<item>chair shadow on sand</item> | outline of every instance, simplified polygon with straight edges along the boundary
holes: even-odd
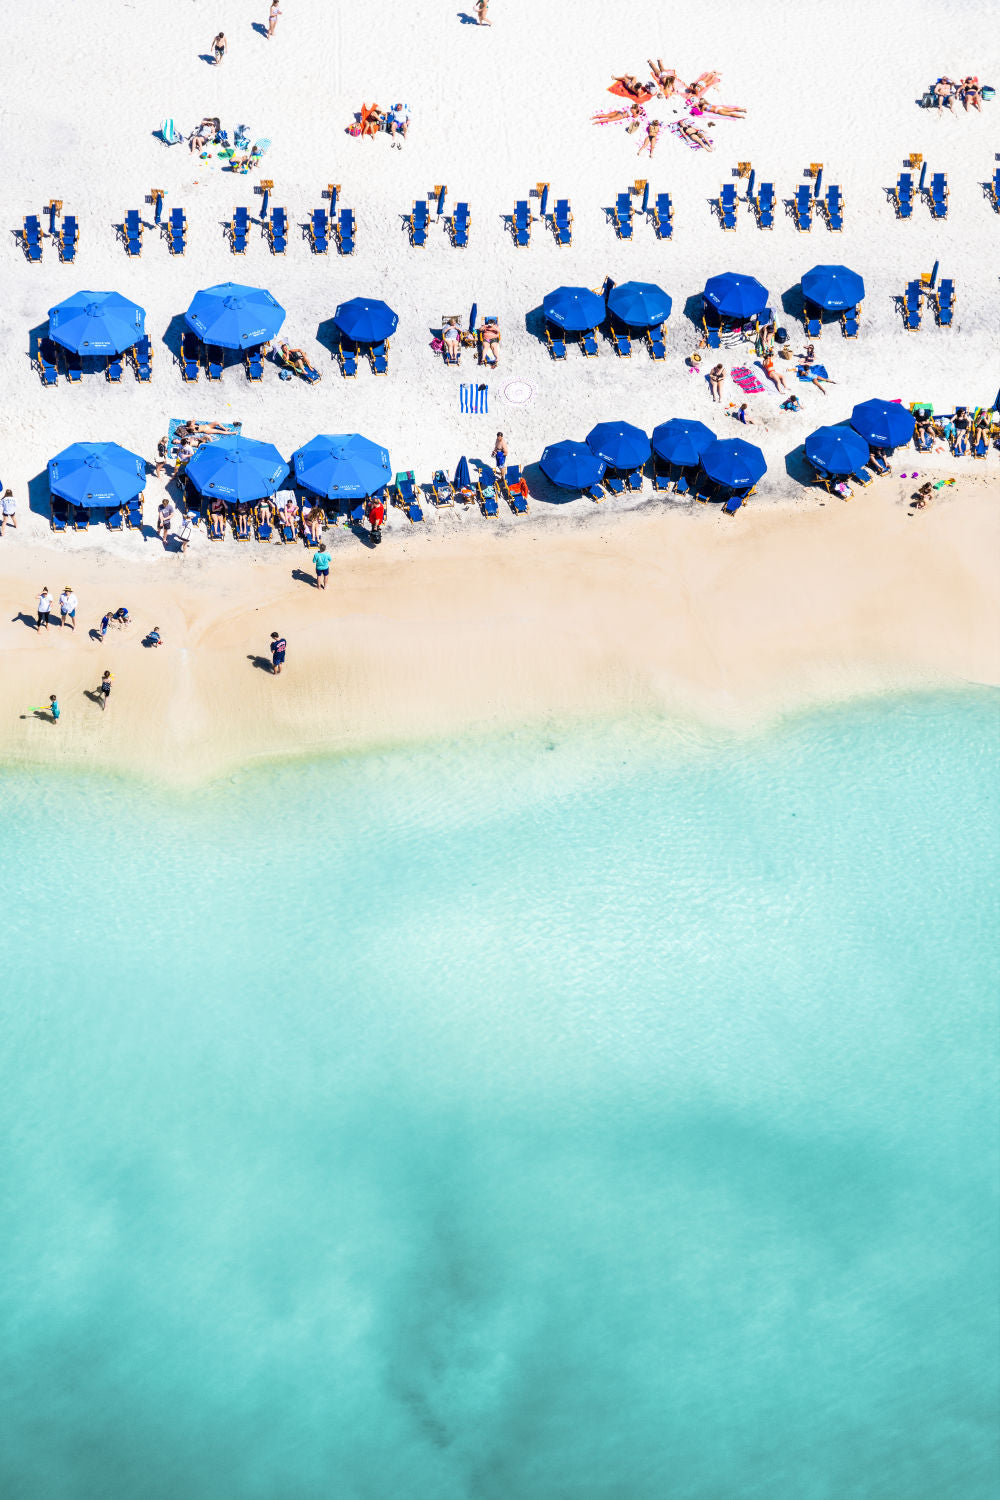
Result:
[[[252,30],[260,36],[267,40],[268,37],[268,32],[267,27],[264,23],[258,22],[254,22],[252,25]]]
[[[246,657],[252,666],[273,676],[273,668],[271,660],[255,653],[251,653]]]

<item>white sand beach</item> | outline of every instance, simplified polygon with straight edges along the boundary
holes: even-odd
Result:
[[[939,73],[1000,79],[991,9],[963,0],[943,19],[931,4],[720,3],[677,16],[645,3],[611,16],[594,3],[567,9],[493,0],[489,28],[470,24],[472,6],[390,3],[374,9],[285,0],[274,38],[263,35],[268,6],[248,0],[93,0],[81,7],[41,0],[10,15],[7,211],[0,363],[5,392],[0,477],[17,497],[19,526],[0,541],[7,716],[0,734],[7,755],[159,768],[437,733],[551,713],[595,713],[641,699],[725,719],[899,682],[998,679],[994,583],[1000,452],[982,461],[900,451],[894,471],[845,506],[803,483],[802,439],[870,396],[931,403],[939,412],[994,403],[1000,295],[994,258],[999,221],[982,188],[995,171],[999,102],[944,116],[916,104]],[[75,440],[116,441],[151,460],[171,416],[233,422],[289,454],[318,432],[365,432],[422,483],[463,456],[486,461],[499,428],[532,487],[528,518],[433,510],[415,529],[394,509],[377,556],[346,528],[333,531],[334,575],[327,598],[309,588],[307,551],[196,539],[184,558],[134,534],[50,535],[45,462]],[[805,347],[796,294],[803,271],[841,261],[866,279],[859,338],[827,324],[817,351],[834,382],[825,393],[790,379],[803,410],[786,414],[772,389],[748,398],[755,427],[739,430],[685,361],[698,342],[699,295],[707,276],[734,269],[760,278],[795,349]],[[649,429],[670,416],[696,416],[722,435],[751,436],[769,463],[757,494],[736,517],[653,492],[595,504],[554,489],[536,467],[544,445],[619,417]],[[271,364],[255,386],[239,370],[186,387],[173,355],[193,292],[230,278],[269,288],[287,311],[282,334],[317,361],[322,382],[282,381]],[[155,350],[153,381],[112,386],[98,375],[44,389],[28,354],[52,305],[80,289],[117,290],[143,305]],[[659,282],[673,297],[665,360],[619,359],[604,339],[597,359],[553,363],[539,334],[541,298],[560,283],[600,288],[606,276]],[[664,133],[651,166],[622,126],[592,126],[614,73],[647,74],[646,58],[660,57],[686,80],[711,67],[723,75],[715,99],[747,108],[745,121],[715,120],[715,151],[697,152]],[[813,161],[844,191],[845,230],[798,233],[782,207],[766,233],[741,203],[736,233],[724,233],[710,203],[742,160],[788,200]],[[82,693],[102,655],[86,636],[106,608],[125,601],[142,629],[161,623],[168,643],[158,654],[123,639],[107,647],[118,680],[112,712],[66,710],[58,747],[22,706]],[[330,321],[338,303],[357,294],[385,298],[400,315],[387,378],[342,379],[331,353]],[[238,177],[158,138],[167,116],[186,134],[206,114],[271,141],[261,172]],[[503,330],[499,371],[446,367],[429,343],[444,314],[468,318],[472,303]],[[148,227],[141,258],[128,259],[114,227],[155,187],[187,215],[188,252],[176,258]],[[503,217],[540,181],[573,205],[573,244],[563,249],[538,221],[527,249],[516,249]],[[906,332],[894,299],[936,263],[957,287],[955,324]],[[617,239],[606,209],[637,177],[672,195],[675,232],[664,242],[639,217],[631,242]],[[238,203],[258,212],[261,175],[293,224],[286,255],[274,257],[256,225],[245,257],[232,256],[224,228]],[[55,196],[81,223],[77,260],[64,265],[47,237],[40,264],[29,264],[13,230]],[[436,222],[423,249],[410,246],[402,217],[440,184],[472,210],[470,246],[456,250]],[[912,152],[949,177],[949,216],[936,222],[923,201],[900,223],[886,194]],[[358,218],[356,254],[312,255],[302,228],[330,182]],[[82,602],[78,640],[35,639],[23,622],[43,582],[56,592],[71,580]],[[358,109],[372,102],[409,105],[412,127],[401,149],[345,133]],[[279,685],[248,664],[274,622],[290,639],[289,669]],[[459,384],[488,380],[489,414],[460,413]],[[909,509],[916,480],[957,479],[919,516]],[[203,60],[220,28],[230,48],[220,67]],[[168,483],[148,480],[147,523]],[[726,367],[753,361],[746,346],[722,355]],[[646,111],[669,122],[674,104],[652,100]]]

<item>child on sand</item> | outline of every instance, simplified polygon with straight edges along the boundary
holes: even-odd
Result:
[[[272,659],[272,671],[274,675],[279,675],[284,663],[287,646],[286,640],[276,632],[271,633],[270,647]]]
[[[112,675],[109,670],[105,670],[99,685],[99,692],[101,696],[101,701],[102,711],[106,711],[111,692],[112,684]]]

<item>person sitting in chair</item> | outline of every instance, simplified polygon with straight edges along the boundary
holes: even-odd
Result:
[[[447,323],[442,330],[442,341],[446,360],[450,363],[458,363],[460,359],[461,331],[456,323]]]
[[[300,349],[291,347],[286,343],[281,343],[279,347],[279,352],[282,358],[289,368],[299,375],[314,375],[318,373],[310,364],[304,351]]]
[[[500,338],[499,327],[494,323],[485,323],[480,332],[480,363],[496,368],[498,361],[498,353]]]

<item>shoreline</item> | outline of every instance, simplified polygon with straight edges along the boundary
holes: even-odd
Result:
[[[746,508],[735,523],[656,510],[601,516],[571,529],[533,524],[505,534],[454,535],[379,551],[336,546],[328,593],[311,588],[309,552],[274,548],[265,561],[248,550],[137,558],[36,547],[16,551],[16,532],[0,551],[0,642],[7,672],[0,761],[9,765],[131,772],[175,785],[194,785],[262,761],[420,745],[535,726],[649,713],[729,731],[752,729],[792,712],[884,693],[1000,683],[1000,616],[992,562],[1000,552],[1000,512],[990,488],[944,501],[908,522],[903,507],[864,503],[804,510]],[[81,599],[77,638],[53,625],[45,638],[30,628],[35,596],[43,581],[56,593],[69,581]],[[135,623],[100,647],[86,636],[105,608],[127,603]],[[261,668],[271,628],[289,638],[287,669],[277,680]],[[63,710],[59,726],[20,714],[55,691]],[[116,676],[107,715],[85,698],[107,666]],[[152,624],[160,624],[165,645],[150,651],[140,641]]]

